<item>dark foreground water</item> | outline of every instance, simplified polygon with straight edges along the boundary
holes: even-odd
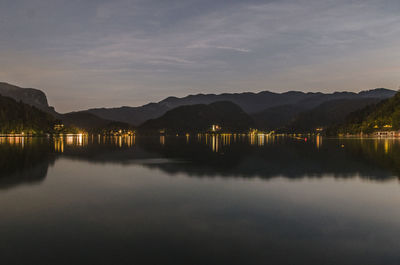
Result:
[[[79,137],[59,138],[0,138],[0,264],[116,264],[170,264],[179,265],[202,264],[206,265],[219,264],[323,264],[380,264],[400,264],[400,140],[367,139],[340,140],[316,138],[305,140],[262,136],[186,137],[156,138],[122,137],[111,138]]]

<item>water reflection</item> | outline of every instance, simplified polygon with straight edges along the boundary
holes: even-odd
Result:
[[[329,176],[347,178],[358,176],[362,178],[378,180],[392,179],[400,176],[400,141],[396,139],[324,139],[319,136],[307,139],[300,138],[275,137],[262,134],[246,135],[226,134],[224,135],[196,135],[180,137],[143,137],[138,139],[134,136],[125,136],[109,137],[97,135],[69,135],[51,138],[7,137],[0,137],[1,176],[3,180],[7,178],[16,178],[15,184],[34,179],[44,179],[49,165],[61,157],[95,163],[135,164],[142,163],[146,167],[159,169],[170,174],[184,173],[191,176],[206,177],[218,176],[235,177],[257,177],[265,179],[281,176],[292,178]],[[147,159],[161,159],[162,163],[143,163]],[[30,173],[36,165],[40,166],[34,175]]]
[[[395,185],[400,174],[400,142],[395,139],[355,139],[289,138],[264,135],[210,135],[177,137],[104,137],[99,135],[46,138],[1,139],[0,150],[1,179],[0,208],[0,251],[4,264],[255,264],[400,264],[398,241],[400,234],[398,205],[400,201],[399,185]],[[41,183],[29,188],[14,188]],[[334,177],[350,179],[337,181]]]
[[[50,142],[46,139],[42,138],[16,137],[0,137],[0,189],[5,189],[15,187],[21,184],[32,184],[39,183],[45,179],[49,165],[54,164],[56,157],[53,150],[60,148],[57,146],[52,146]]]
[[[319,135],[315,137],[315,141],[317,149],[319,149],[321,147],[322,143],[322,136],[319,136]]]

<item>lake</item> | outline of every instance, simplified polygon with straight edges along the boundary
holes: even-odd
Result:
[[[2,264],[202,264],[336,264],[400,264],[400,139],[329,139],[320,137],[302,138],[273,137],[265,135],[229,135],[215,136],[196,135],[184,137],[137,137],[69,136],[52,138],[0,137],[0,251]]]

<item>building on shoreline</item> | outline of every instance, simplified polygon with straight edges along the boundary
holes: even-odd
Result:
[[[393,131],[378,131],[374,132],[374,134],[372,135],[379,137],[400,137],[400,131],[395,131],[391,130]]]

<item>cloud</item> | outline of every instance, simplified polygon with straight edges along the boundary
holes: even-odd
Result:
[[[190,45],[185,48],[194,49],[205,49],[209,48],[214,49],[218,49],[229,50],[239,52],[245,52],[243,53],[251,52],[251,50],[243,48],[240,48],[225,46],[209,45],[205,44],[193,44],[195,45]]]

